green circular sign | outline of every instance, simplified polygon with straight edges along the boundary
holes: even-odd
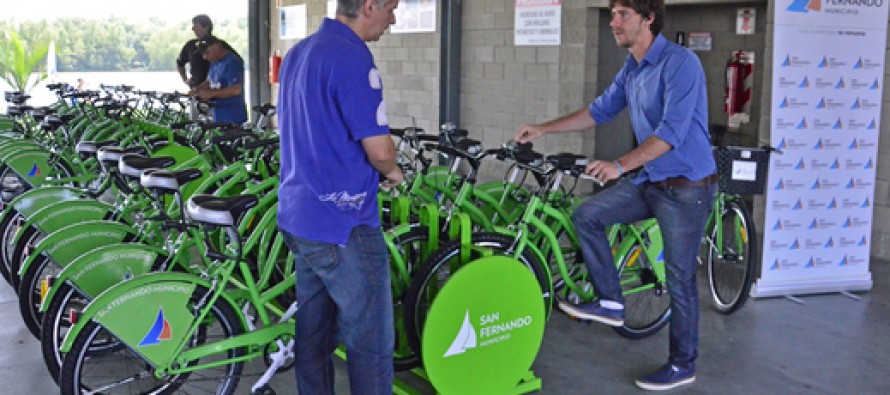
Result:
[[[470,393],[509,394],[528,372],[540,348],[545,324],[545,311],[541,295],[542,291],[531,271],[521,263],[508,257],[492,256],[473,261],[456,272],[437,295],[431,306],[424,328],[422,339],[423,362],[430,381],[440,394],[466,394]]]

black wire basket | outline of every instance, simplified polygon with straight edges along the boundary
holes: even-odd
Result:
[[[767,148],[757,148],[729,146],[727,147],[714,147],[713,151],[718,171],[719,183],[719,190],[724,193],[738,195],[754,195],[763,194],[767,180],[770,152]]]

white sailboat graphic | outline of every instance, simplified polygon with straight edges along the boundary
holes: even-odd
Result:
[[[469,318],[469,311],[467,309],[463,323],[455,339],[446,352],[443,357],[447,357],[464,353],[468,349],[475,348],[477,345],[477,339],[474,327],[472,325]]]

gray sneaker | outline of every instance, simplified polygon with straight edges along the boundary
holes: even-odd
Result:
[[[615,327],[619,327],[624,325],[624,309],[613,309],[602,307],[599,301],[593,301],[576,305],[570,304],[560,304],[562,310],[567,314],[574,317],[598,322]]]

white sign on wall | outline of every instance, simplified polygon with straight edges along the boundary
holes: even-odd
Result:
[[[561,16],[562,0],[516,0],[515,7],[514,41],[516,46],[557,46],[561,44]]]
[[[307,9],[305,4],[301,4],[299,5],[285,6],[280,8],[280,39],[301,39],[307,37]]]
[[[401,0],[395,11],[396,20],[396,24],[391,27],[391,33],[397,33],[436,32],[436,16],[437,4],[436,0]]]
[[[888,2],[835,3],[813,0],[778,0],[776,4],[772,92],[771,144],[783,150],[784,155],[772,155],[766,200],[766,210],[761,278],[755,283],[752,296],[772,296],[871,289],[872,280],[869,268],[874,190],[884,71]]]

